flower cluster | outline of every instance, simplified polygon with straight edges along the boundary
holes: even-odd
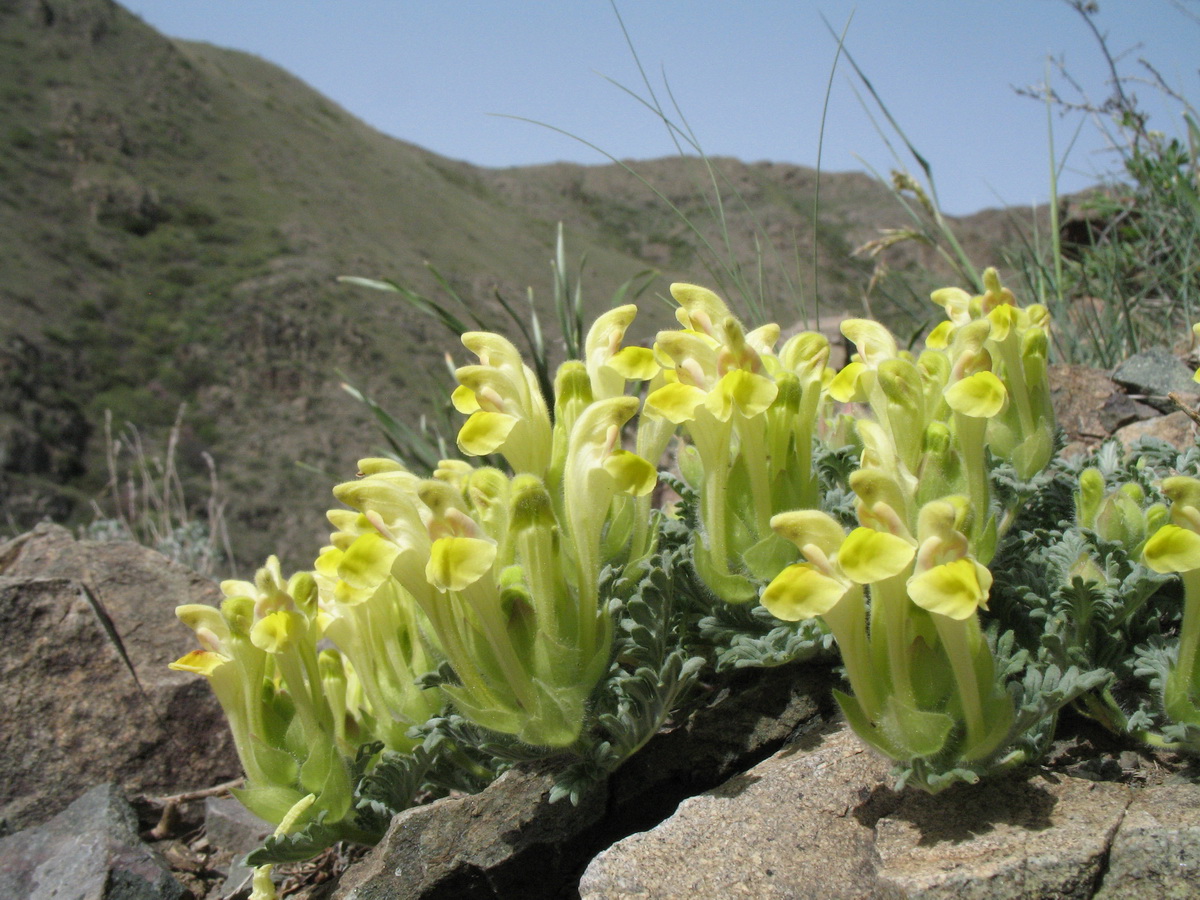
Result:
[[[317,582],[311,574],[301,573],[284,580],[277,560],[272,556],[253,582],[227,581],[220,586],[226,597],[219,609],[193,603],[177,608],[177,616],[194,631],[202,649],[191,651],[170,667],[206,676],[227,717],[247,782],[236,795],[252,812],[277,825],[294,809],[303,809],[308,819],[320,815],[329,822],[341,821],[350,810],[352,782],[348,761],[358,737],[354,714],[359,708],[360,685],[337,651],[317,649],[331,618],[318,601]],[[429,713],[430,706],[411,710],[412,718]]]
[[[599,318],[588,337],[587,360],[564,363],[555,381],[554,416],[515,347],[497,334],[467,333],[462,342],[479,360],[458,370],[454,404],[468,416],[457,438],[465,455],[501,454],[512,472],[447,459],[426,479],[387,459],[362,459],[358,479],[335,487],[334,496],[348,508],[329,511],[334,531],[311,571],[284,580],[273,558],[251,583],[225,582],[222,609],[188,605],[177,610],[202,645],[173,666],[207,676],[227,715],[249,782],[240,796],[253,811],[276,824],[301,807],[305,820],[336,824],[349,812],[351,761],[363,744],[379,740],[388,751],[410,751],[418,741],[410,732],[443,710],[446,700],[474,723],[537,747],[568,747],[581,736],[589,693],[609,667],[613,628],[607,600],[598,594],[602,567],[643,553],[648,541],[648,496],[657,479],[651,462],[622,446],[622,431],[641,403],[625,393],[626,382],[651,377],[659,370],[649,349],[620,346],[636,308],[626,305]],[[660,429],[650,452],[657,458],[670,435]],[[451,673],[436,685],[428,678],[445,665]]]
[[[860,736],[893,758],[977,764],[994,756],[1009,738],[1015,710],[997,678],[992,652],[983,635],[977,611],[986,607],[993,578],[988,568],[1006,519],[993,496],[988,475],[997,458],[1010,463],[1022,479],[1033,477],[1052,457],[1054,426],[1045,379],[1046,319],[1044,308],[1020,309],[989,269],[986,294],[974,298],[954,288],[936,292],[933,299],[947,310],[948,319],[932,332],[918,357],[902,351],[886,328],[869,320],[846,320],[841,329],[858,350],[851,362],[827,382],[827,392],[840,403],[865,405],[871,413],[855,419],[861,467],[849,477],[859,526],[848,532],[828,514],[817,510],[788,511],[772,516],[770,526],[799,549],[805,561],[787,566],[763,589],[762,602],[775,616],[792,621],[820,616],[835,636],[853,692],[838,699]]]
[[[1062,583],[1021,591],[1002,575],[1004,554],[1036,538],[1016,525],[1029,498],[1052,494],[1055,429],[1047,379],[1048,315],[1042,306],[1020,307],[990,268],[979,296],[949,287],[931,295],[946,314],[919,351],[906,350],[879,322],[849,318],[840,329],[856,353],[835,372],[825,336],[805,331],[782,342],[775,324],[747,330],[715,293],[696,285],[672,284],[679,327],[659,331],[651,348],[625,344],[637,308],[617,306],[594,321],[579,358],[560,365],[549,397],[514,345],[496,333],[468,332],[461,339],[476,361],[457,369],[452,403],[465,417],[456,439],[464,459],[444,460],[425,477],[390,459],[363,459],[358,478],[334,488],[333,533],[311,570],[285,579],[273,558],[251,582],[226,581],[222,607],[179,607],[202,647],[173,665],[206,676],[226,712],[248,780],[241,797],[252,810],[287,831],[314,823],[354,838],[353,781],[371,768],[379,747],[416,759],[423,726],[452,710],[475,725],[527,748],[570,749],[586,761],[615,717],[594,712],[602,680],[614,691],[623,674],[671,699],[638,695],[652,727],[627,743],[639,747],[669,712],[683,682],[614,656],[614,613],[628,598],[607,593],[664,563],[668,538],[687,602],[706,603],[713,617],[760,600],[755,615],[729,613],[726,623],[773,621],[757,661],[781,662],[779,649],[805,643],[777,633],[796,621],[837,642],[851,691],[836,696],[850,723],[865,741],[902,764],[928,790],[1027,758],[1017,743],[1066,702],[1112,682],[1120,631],[1172,573],[1181,573],[1186,596],[1177,649],[1142,654],[1163,661],[1162,708],[1181,727],[1200,730],[1200,479],[1116,480],[1096,466],[1081,467],[1063,492],[1069,511],[1053,520],[1072,533],[1038,551]],[[657,464],[676,439],[685,530],[650,509]],[[1046,628],[1011,653],[1019,623],[997,638],[981,618],[997,590]],[[1107,694],[1082,705],[1130,735],[1142,727]],[[698,638],[665,632],[652,641],[677,643],[676,668],[704,663],[681,649]],[[704,617],[689,609],[670,626],[704,633]],[[1114,634],[1080,638],[1100,622],[1113,623]],[[621,632],[649,631],[643,623],[624,619]],[[755,637],[716,627],[731,642]],[[466,461],[502,458],[504,468]]]
[[[769,528],[772,514],[799,506],[815,506],[819,499],[811,449],[822,403],[827,401],[823,388],[830,348],[823,335],[807,331],[788,340],[778,354],[773,351],[781,330],[773,324],[747,332],[717,295],[699,286],[675,283],[670,290],[680,306],[676,313],[682,329],[658,332],[654,350],[664,374],[646,397],[644,419],[682,427],[690,446],[681,455],[681,472],[700,489],[702,533],[694,548],[694,565],[709,588],[727,602],[746,602],[758,596],[758,581],[770,578],[787,562],[786,549]]]

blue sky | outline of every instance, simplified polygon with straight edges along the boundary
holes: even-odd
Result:
[[[816,165],[823,103],[837,46],[820,15],[840,31],[850,21],[846,45],[912,141],[931,163],[944,210],[965,214],[989,206],[1043,203],[1049,195],[1047,115],[1044,105],[1015,95],[1014,88],[1041,84],[1050,59],[1060,60],[1093,100],[1102,100],[1109,90],[1106,63],[1084,21],[1060,0],[619,0],[618,9],[654,91],[665,106],[674,99],[707,154]],[[609,0],[122,0],[128,8],[165,34],[245,50],[277,63],[379,130],[448,157],[494,167],[563,161],[605,163],[602,153],[547,128],[503,116],[525,117],[573,134],[621,160],[672,155],[674,147],[660,121],[616,82],[644,99],[648,94]],[[1098,27],[1107,34],[1123,75],[1146,77],[1137,59],[1146,58],[1184,95],[1200,104],[1200,0],[1099,0]],[[894,158],[856,94],[853,73],[842,61],[833,77],[821,162],[825,171],[874,170],[886,174]],[[1054,136],[1060,156],[1070,146],[1059,187],[1068,191],[1085,187],[1115,164],[1103,134],[1093,123],[1054,116]],[[1143,83],[1131,86],[1151,115],[1151,128],[1182,135],[1180,107]],[[1052,72],[1052,82],[1069,93],[1066,83]]]

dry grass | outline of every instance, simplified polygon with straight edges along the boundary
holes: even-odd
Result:
[[[105,411],[105,457],[109,476],[102,495],[92,501],[94,519],[85,530],[85,536],[95,539],[132,540],[152,548],[206,576],[214,576],[218,568],[233,559],[224,513],[226,504],[214,460],[206,451],[202,455],[209,476],[207,498],[201,507],[189,502],[177,465],[179,443],[186,406],[180,405],[161,454],[148,449],[139,429],[130,422],[115,436],[111,411]]]

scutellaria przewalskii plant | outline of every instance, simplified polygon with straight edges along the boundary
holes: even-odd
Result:
[[[815,332],[780,341],[775,324],[747,330],[715,293],[695,285],[673,284],[679,327],[659,332],[652,349],[624,344],[636,306],[609,309],[588,330],[582,355],[559,366],[551,398],[513,344],[495,333],[467,332],[461,340],[477,361],[457,369],[453,404],[466,418],[456,440],[464,458],[444,461],[426,477],[391,459],[364,459],[357,479],[337,487],[331,540],[310,571],[285,578],[272,558],[252,582],[225,581],[222,607],[179,607],[202,646],[173,665],[207,676],[227,715],[247,777],[241,801],[280,829],[250,860],[259,865],[302,858],[339,839],[372,842],[417,794],[478,789],[514,762],[554,754],[574,755],[553,796],[570,797],[633,754],[670,719],[685,714],[691,687],[730,668],[798,661],[837,647],[848,690],[835,695],[850,725],[867,744],[896,761],[896,781],[932,791],[1038,760],[1052,739],[1059,710],[1067,703],[1130,739],[1179,750],[1200,751],[1200,452],[1147,442],[1125,457],[1110,443],[1088,458],[1060,459],[1047,377],[1050,320],[1044,306],[1021,307],[989,268],[981,296],[950,287],[932,294],[947,315],[918,352],[908,351],[878,322],[851,318],[840,327],[857,352],[840,371],[831,370],[829,341]],[[652,509],[651,492],[661,478],[681,497],[670,509]],[[655,472],[670,442],[677,441],[678,473]],[[485,456],[507,467],[473,465],[468,459]]]

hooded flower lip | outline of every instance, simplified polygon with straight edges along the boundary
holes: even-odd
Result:
[[[957,530],[958,506],[964,498],[927,503],[919,513],[918,546],[914,574],[907,581],[908,593],[913,602],[926,610],[960,621],[971,618],[980,607],[985,609],[993,579],[989,570],[970,556],[970,545],[966,536]]]
[[[457,410],[470,416],[459,432],[458,445],[465,454],[476,456],[500,451],[515,470],[543,474],[549,464],[551,448],[551,429],[549,412],[533,371],[524,363],[516,347],[501,335],[485,332],[468,332],[462,336],[462,343],[479,357],[479,364],[460,367],[455,373],[460,385],[451,398]]]
[[[627,304],[607,311],[597,318],[589,330],[585,342],[585,364],[595,400],[624,394],[626,380],[648,380],[658,373],[659,366],[650,348],[635,346],[621,347],[626,331],[636,316],[637,308],[635,304]]]
[[[966,291],[956,287],[949,287],[935,290],[931,294],[931,300],[945,310],[947,319],[954,328],[967,324],[975,317],[977,310],[972,310],[972,297]]]
[[[676,311],[676,318],[685,329],[715,337],[718,325],[731,315],[727,306],[721,298],[711,290],[697,285],[685,283],[672,283],[669,291],[680,307]]]
[[[899,350],[894,338],[885,327],[874,321],[863,319],[846,319],[839,325],[843,335],[855,345],[857,352],[854,358],[833,377],[828,389],[831,396],[843,403],[864,402],[870,399],[876,376],[876,371],[884,362],[898,358]]]
[[[841,322],[840,329],[845,337],[855,345],[859,359],[866,367],[873,369],[878,368],[884,361],[896,358],[899,352],[895,339],[887,328],[877,322],[866,319],[846,319]]]
[[[954,411],[975,418],[990,418],[998,414],[1003,408],[1008,395],[1003,383],[991,371],[983,370],[961,379],[947,387],[944,394],[946,401]]]

